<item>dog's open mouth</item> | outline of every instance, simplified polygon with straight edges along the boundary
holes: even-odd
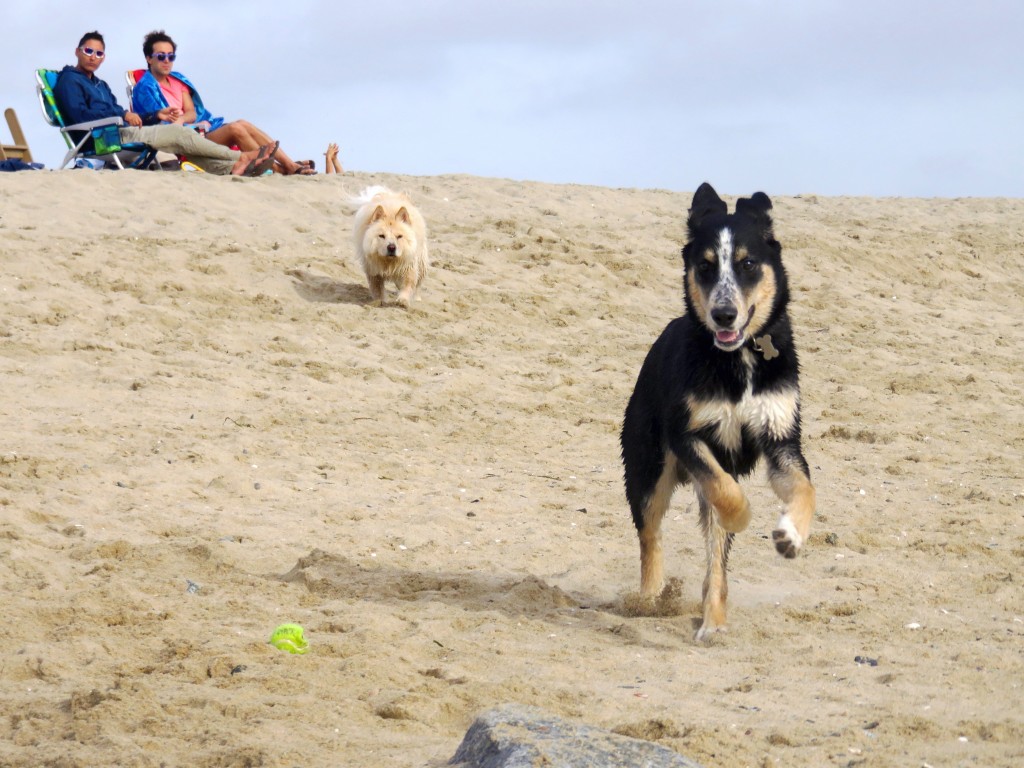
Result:
[[[753,317],[756,307],[751,305],[747,319],[742,328],[738,330],[716,330],[714,334],[716,346],[726,351],[731,351],[742,345],[745,340],[745,333]]]

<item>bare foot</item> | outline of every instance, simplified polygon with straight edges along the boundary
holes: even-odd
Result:
[[[261,146],[254,161],[246,168],[245,175],[253,177],[258,177],[263,175],[269,171],[272,172],[275,164],[288,158],[277,158],[280,147],[280,141],[275,141],[272,145],[268,144]]]
[[[261,147],[259,150],[245,151],[241,152],[239,158],[232,168],[231,175],[245,175],[251,163],[255,163],[262,157],[261,152],[265,152],[265,148]]]
[[[343,173],[341,165],[337,158],[338,152],[338,145],[335,143],[331,143],[325,153],[326,159],[326,173]]]

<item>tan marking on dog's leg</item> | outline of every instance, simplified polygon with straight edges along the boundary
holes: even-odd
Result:
[[[699,642],[706,641],[713,633],[726,631],[726,605],[728,590],[726,569],[728,540],[729,533],[718,524],[717,516],[710,514],[710,509],[706,508],[707,502],[700,499],[705,534],[707,569],[702,591],[703,622],[694,638]]]
[[[786,558],[795,558],[806,540],[816,505],[816,492],[808,477],[799,468],[791,467],[786,471],[770,477],[770,482],[774,491],[787,506],[786,510],[780,518],[777,527],[772,533],[773,542],[777,551]]]
[[[744,492],[734,478],[724,471],[708,447],[702,444],[697,449],[706,465],[710,468],[713,476],[709,479],[698,481],[699,488],[704,497],[714,508],[719,523],[727,532],[736,533],[743,531],[749,524],[751,516],[751,509]]]
[[[661,524],[670,503],[678,478],[674,456],[670,454],[666,456],[664,469],[648,501],[643,513],[644,525],[638,532],[641,560],[641,597],[647,599],[657,598],[664,589],[663,552],[661,542]]]
[[[660,529],[655,531],[654,526],[648,524],[639,534],[641,562],[641,597],[645,599],[653,599],[658,597],[664,588],[663,553],[661,543]]]

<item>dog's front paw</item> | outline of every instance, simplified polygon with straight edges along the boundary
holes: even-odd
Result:
[[[715,634],[724,633],[728,631],[726,625],[711,625],[710,627],[706,621],[698,630],[694,636],[694,640],[699,643],[705,643],[710,641]]]
[[[780,519],[777,527],[772,533],[772,537],[774,545],[778,553],[789,559],[795,558],[803,544],[803,537],[800,535],[795,526],[788,516],[784,515]]]

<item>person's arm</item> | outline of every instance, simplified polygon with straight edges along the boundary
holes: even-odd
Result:
[[[190,92],[187,88],[183,88],[182,99],[183,121],[185,125],[196,123],[197,117],[197,111]],[[197,123],[194,127],[198,128],[201,126]]]
[[[178,111],[171,107],[167,106],[160,95],[159,87],[154,79],[147,72],[138,82],[132,91],[132,110],[140,120],[140,125],[156,125],[162,123],[172,123],[178,121]],[[128,124],[137,125],[133,121]]]
[[[123,117],[125,113],[110,94],[110,100],[92,98],[84,78],[62,72],[54,88],[54,96],[66,124],[77,124],[114,116]]]

